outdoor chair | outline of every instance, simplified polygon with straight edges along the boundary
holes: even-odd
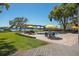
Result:
[[[55,40],[61,40],[63,38],[56,37],[54,31],[53,33],[51,32],[48,36],[48,38],[52,40],[52,39]]]
[[[48,37],[48,33],[46,31],[45,33],[45,37]]]
[[[33,31],[26,31],[23,33],[31,35],[36,33]]]
[[[55,35],[49,34],[48,37],[50,39],[54,39],[55,37]]]

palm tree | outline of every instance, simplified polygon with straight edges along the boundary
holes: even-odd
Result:
[[[0,10],[0,14],[2,11],[3,6],[4,7],[8,10],[10,6],[8,3],[0,3],[0,8],[1,6]]]
[[[29,19],[22,17],[17,17],[13,20],[9,21],[9,23],[11,26],[10,25],[9,29],[14,27],[14,25],[17,29],[18,27],[20,32],[21,31],[24,25],[27,21]]]

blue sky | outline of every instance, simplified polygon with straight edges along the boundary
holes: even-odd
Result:
[[[11,20],[15,18],[16,17],[26,17],[28,20],[28,22],[26,23],[31,24],[35,24],[42,25],[46,25],[50,23],[51,23],[57,26],[59,24],[57,22],[53,20],[52,22],[49,21],[48,16],[48,15],[51,10],[52,9],[56,6],[61,5],[57,3],[58,4],[54,3],[43,3],[45,4],[41,3],[43,4],[39,3],[36,4],[32,3],[31,4],[25,3],[13,3],[9,5],[11,6],[10,7],[8,11],[6,9],[2,8],[3,10],[2,14],[1,12],[0,15],[0,27],[4,26],[8,26],[9,24],[9,20]]]

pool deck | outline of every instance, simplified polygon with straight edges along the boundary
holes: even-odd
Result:
[[[65,34],[59,34],[55,36],[60,38],[62,39],[51,39],[53,40],[49,39],[43,35],[36,35],[36,38],[42,40],[52,43],[54,43],[66,45],[71,46],[77,43],[78,41],[78,34],[73,34],[69,33]]]
[[[55,36],[60,38],[62,39],[49,39],[46,37],[45,36],[45,35],[38,34],[32,35],[30,35],[22,33],[21,34],[29,36],[36,37],[36,39],[42,40],[47,42],[50,43],[54,43],[66,45],[71,46],[77,43],[78,43],[78,34],[67,33],[65,34],[59,34]]]
[[[49,42],[49,44],[36,48],[31,49],[26,51],[18,51],[14,54],[10,56],[79,56],[79,47],[78,38],[78,34],[66,33],[68,34],[61,34],[56,36],[56,37],[60,37],[63,39],[57,40],[53,39],[51,40],[47,38],[43,35],[37,35],[39,34],[35,35],[30,35],[32,36],[37,38],[37,39]],[[28,34],[23,34],[26,35]]]

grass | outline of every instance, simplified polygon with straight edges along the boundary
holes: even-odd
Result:
[[[47,42],[42,41],[34,39],[36,38],[31,38],[18,35],[14,32],[3,32],[1,33],[0,34],[0,38],[5,38],[6,40],[6,42],[13,42],[11,44],[18,50],[22,51],[30,49],[35,48],[39,46],[47,44]]]

